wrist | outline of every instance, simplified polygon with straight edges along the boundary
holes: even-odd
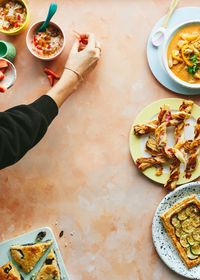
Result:
[[[64,71],[66,71],[67,69],[68,73],[71,72],[76,75],[79,81],[83,81],[84,79],[81,73],[78,73],[80,72],[70,67],[66,66],[65,65]]]
[[[64,69],[64,71],[61,78],[57,83],[47,94],[48,95],[52,98],[53,98],[56,103],[59,108],[64,102],[72,93],[78,86],[79,82],[77,75],[70,71],[65,71]]]
[[[70,69],[64,68],[64,70],[60,81],[62,81],[67,86],[71,84],[78,84],[79,82],[79,78],[77,74],[72,71],[68,70]]]

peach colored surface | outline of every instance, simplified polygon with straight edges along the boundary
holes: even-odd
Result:
[[[96,69],[76,93],[64,105],[42,141],[19,162],[13,166],[0,171],[0,242],[41,226],[51,226],[58,240],[65,263],[72,280],[174,280],[183,278],[171,272],[161,261],[154,250],[151,238],[151,228],[152,218],[159,203],[166,193],[160,186],[153,183],[139,173],[133,164],[128,147],[128,135],[133,120],[143,107],[158,99],[178,96],[164,88],[154,79],[148,67],[146,57],[146,46],[147,38],[154,24],[166,11],[169,4],[169,0],[57,0],[59,8],[54,20],[61,24],[67,35],[67,45],[65,51],[57,61],[48,65],[61,72],[73,38],[72,30],[95,32],[102,45],[103,57]],[[18,54],[15,65],[18,71],[18,78],[14,87],[5,95],[0,95],[0,111],[18,104],[31,102],[49,89],[48,81],[42,70],[45,64],[32,56],[25,47],[25,32],[17,37],[9,38],[16,46]],[[43,0],[32,0],[28,2],[31,10],[31,23],[41,20],[45,17],[49,1]],[[199,6],[199,0],[182,0],[181,6]],[[60,230],[64,230],[64,235],[60,240],[58,237]],[[199,104],[200,96],[193,99]],[[7,38],[1,35],[1,39]]]

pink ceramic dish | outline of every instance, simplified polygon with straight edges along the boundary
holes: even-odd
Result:
[[[26,43],[29,50],[35,57],[44,60],[52,60],[58,57],[62,52],[65,46],[65,35],[62,29],[56,24],[52,22],[51,21],[49,25],[45,32],[37,32],[38,28],[42,25],[43,22],[38,22],[34,24],[33,24],[28,31],[26,38]]]

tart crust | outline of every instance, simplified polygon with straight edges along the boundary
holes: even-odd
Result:
[[[188,268],[192,268],[192,267],[197,265],[200,264],[200,256],[193,260],[188,258],[188,257],[184,248],[179,241],[175,233],[175,227],[171,224],[171,220],[172,216],[178,213],[182,210],[186,208],[191,204],[192,204],[196,205],[200,210],[200,202],[196,196],[192,195],[175,204],[169,209],[160,216],[163,224],[169,236],[172,240],[180,256]]]

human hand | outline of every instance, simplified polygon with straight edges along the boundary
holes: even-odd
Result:
[[[79,76],[79,78],[82,78],[96,66],[97,62],[99,59],[101,54],[101,50],[99,42],[96,39],[95,35],[92,33],[88,33],[80,36],[84,36],[86,42],[88,40],[87,44],[83,50],[82,47],[82,43],[81,46],[81,50],[80,47],[80,40],[76,39],[76,40],[72,48],[67,61],[65,67],[66,70],[70,71],[70,70]]]
[[[71,50],[62,76],[58,83],[47,93],[56,103],[59,108],[67,98],[75,91],[78,86],[80,81],[85,77],[87,73],[91,71],[96,65],[100,57],[101,53],[100,44],[96,40],[94,33],[89,33],[80,36],[84,36],[84,42],[77,39],[74,44]]]

